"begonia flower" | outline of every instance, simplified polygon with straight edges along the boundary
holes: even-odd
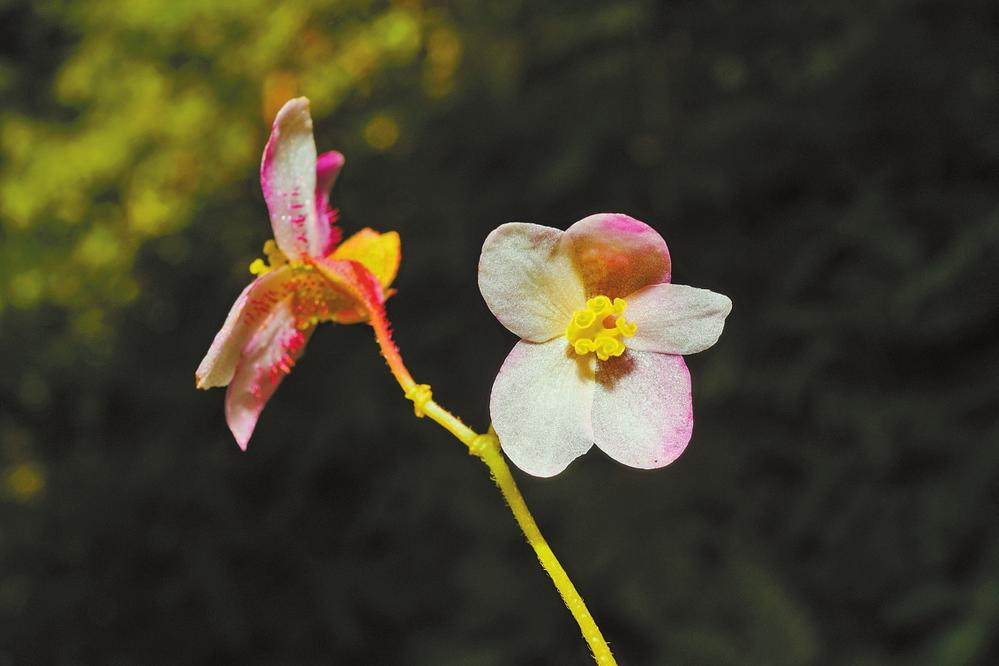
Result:
[[[618,462],[646,470],[668,465],[682,453],[691,438],[693,422],[690,374],[681,355],[702,351],[717,342],[732,304],[728,297],[703,289],[671,284],[671,260],[665,241],[653,228],[624,214],[597,214],[578,221],[565,231],[533,224],[515,223],[499,226],[484,240],[477,281],[489,309],[505,327],[521,338],[503,363],[491,391],[490,408],[493,425],[506,455],[524,471],[541,478],[556,475],[594,444]]]
[[[396,274],[400,257],[399,236],[394,232],[382,234],[365,228],[338,245],[341,233],[335,225],[336,211],[329,207],[329,192],[345,160],[342,154],[333,150],[317,156],[308,99],[299,97],[286,103],[277,115],[261,162],[261,183],[275,238],[263,246],[267,261],[256,259],[249,268],[257,278],[241,292],[195,374],[198,388],[228,386],[225,407],[227,423],[239,446],[245,450],[263,407],[301,355],[316,326],[321,322],[353,323],[365,321],[372,308],[380,307]]]

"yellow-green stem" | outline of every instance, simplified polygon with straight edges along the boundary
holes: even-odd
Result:
[[[528,542],[534,550],[541,565],[548,574],[570,612],[578,624],[597,664],[616,665],[616,662],[600,630],[574,585],[541,533],[501,453],[498,440],[491,428],[489,433],[479,434],[467,426],[457,417],[434,401],[428,385],[416,384],[403,362],[397,347],[392,340],[387,321],[381,311],[375,311],[370,318],[380,348],[394,376],[408,399],[412,400],[417,417],[426,416],[440,425],[468,447],[469,453],[478,457],[485,463]]]

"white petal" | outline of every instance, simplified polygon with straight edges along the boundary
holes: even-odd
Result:
[[[732,305],[729,297],[707,290],[683,285],[659,284],[646,287],[628,296],[625,317],[637,325],[637,332],[626,343],[628,347],[636,350],[672,354],[692,354],[709,348],[718,340]]]
[[[592,421],[596,445],[615,460],[632,467],[647,469],[662,467],[672,462],[683,452],[691,436],[693,423],[690,377],[682,357],[677,355],[629,351],[625,355],[600,363],[593,400]]]
[[[257,278],[247,286],[235,301],[222,327],[215,337],[208,351],[195,372],[197,387],[203,389],[227,385],[232,378],[244,346],[263,318],[269,316],[271,310],[286,294],[285,281],[290,273],[284,268],[268,272]]]
[[[302,255],[321,256],[330,235],[330,228],[324,216],[321,220],[316,209],[317,153],[313,135],[313,128],[308,99],[303,97],[291,100],[284,105],[275,119],[270,137],[264,151],[261,167],[261,185],[270,214],[274,237],[280,249],[291,259]]]
[[[594,440],[590,417],[594,385],[593,376],[593,356],[576,357],[563,337],[543,343],[518,342],[505,361],[493,385],[490,407],[493,424],[504,451],[514,464],[527,473],[541,477],[550,477],[564,470],[570,462],[590,449]]]
[[[523,223],[508,223],[496,228],[485,240],[479,262],[478,279],[480,290],[489,308],[501,323],[521,338],[534,342],[544,342],[563,334],[575,310],[586,306],[583,285],[574,265],[570,246],[563,239],[564,232],[550,227]]]
[[[303,353],[313,329],[301,330],[296,327],[296,317],[293,306],[294,296],[288,296],[273,307],[266,319],[257,328],[243,349],[241,357],[227,391],[225,408],[228,426],[241,449],[245,450],[262,410],[281,382]]]

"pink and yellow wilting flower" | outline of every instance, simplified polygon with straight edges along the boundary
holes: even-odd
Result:
[[[400,258],[399,236],[394,232],[382,234],[366,228],[339,244],[341,233],[335,225],[336,212],[329,207],[329,192],[344,162],[344,156],[335,150],[317,156],[308,99],[299,97],[286,103],[277,115],[262,158],[261,183],[275,238],[263,246],[267,261],[258,259],[249,266],[256,279],[242,291],[196,372],[197,387],[204,389],[228,385],[225,408],[228,425],[240,447],[245,449],[264,405],[301,355],[316,326],[321,322],[355,323],[367,320],[374,310],[380,310],[397,271]]]
[[[681,454],[691,437],[693,421],[690,377],[682,355],[704,350],[716,343],[732,304],[726,296],[703,289],[670,284],[671,262],[665,241],[653,228],[624,214],[597,214],[576,222],[567,231],[531,224],[502,224],[484,241],[479,266],[479,288],[489,308],[505,327],[522,338],[507,357],[493,385],[490,404],[491,418],[504,451],[517,466],[531,474],[544,477],[556,475],[595,444],[617,461],[636,468],[656,468],[669,464]]]

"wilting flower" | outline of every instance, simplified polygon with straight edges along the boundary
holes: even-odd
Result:
[[[382,234],[365,228],[339,245],[340,231],[334,224],[337,212],[329,207],[329,193],[345,158],[336,150],[317,156],[307,98],[289,100],[277,115],[261,161],[261,182],[275,238],[263,246],[267,261],[258,259],[249,266],[256,279],[241,293],[195,374],[199,389],[228,385],[226,400],[226,420],[239,446],[245,449],[264,405],[300,356],[317,324],[324,322],[353,323],[364,321],[373,307],[380,307],[397,270],[400,257],[399,236],[393,232]]]
[[[665,241],[655,230],[638,220],[619,214],[597,214],[576,222],[567,231],[531,224],[505,224],[492,231],[483,245],[479,266],[479,288],[489,308],[504,326],[521,338],[504,362],[492,389],[490,408],[494,427],[505,452],[518,467],[536,476],[555,476],[595,444],[613,458],[634,468],[656,468],[669,464],[681,454],[691,437],[693,422],[690,377],[682,355],[712,347],[720,335],[731,306],[730,298],[707,290],[670,284],[671,262]]]

